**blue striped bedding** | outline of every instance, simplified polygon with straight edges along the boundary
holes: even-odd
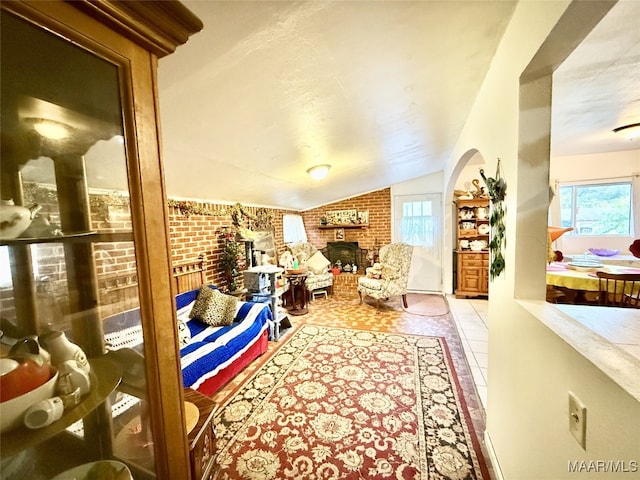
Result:
[[[177,316],[185,321],[191,333],[191,342],[180,350],[182,374],[184,386],[196,389],[205,381],[233,362],[252,346],[267,328],[272,328],[272,316],[271,311],[267,304],[248,302],[238,302],[234,323],[230,326],[224,327],[212,327],[198,320],[187,318],[199,291],[195,290],[176,296]]]

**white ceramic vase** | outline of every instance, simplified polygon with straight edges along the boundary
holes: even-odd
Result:
[[[75,360],[80,368],[87,374],[90,372],[90,366],[86,354],[80,347],[69,340],[63,332],[59,331],[53,331],[42,334],[39,338],[40,342],[47,350],[51,356],[51,364],[57,367],[67,360]]]

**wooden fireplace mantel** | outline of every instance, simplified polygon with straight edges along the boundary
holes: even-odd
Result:
[[[363,228],[368,228],[370,224],[334,224],[330,225],[320,225],[317,227],[321,230],[324,230],[342,228],[350,229]]]

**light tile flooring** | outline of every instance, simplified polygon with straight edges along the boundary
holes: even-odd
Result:
[[[457,327],[468,363],[472,373],[478,394],[486,411],[487,405],[488,365],[488,301],[484,299],[459,299],[450,294],[447,299]]]

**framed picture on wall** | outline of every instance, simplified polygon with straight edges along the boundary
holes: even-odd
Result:
[[[344,229],[342,228],[336,228],[334,232],[334,238],[336,241],[340,241],[344,240],[345,236],[344,235]]]
[[[353,224],[357,224],[357,212],[354,208],[350,210],[342,210],[330,211],[326,212],[326,216],[328,221],[328,224],[332,225]]]

